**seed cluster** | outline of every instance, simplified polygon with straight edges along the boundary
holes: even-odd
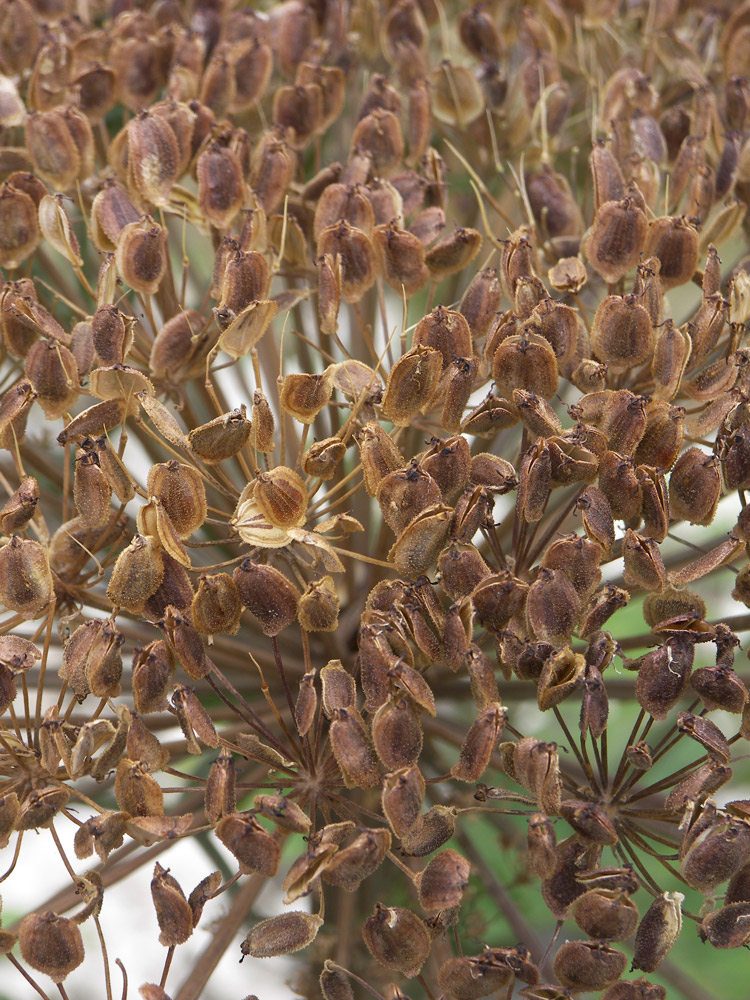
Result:
[[[734,666],[750,604],[750,277],[745,262],[750,181],[750,6],[577,0],[465,5],[451,0],[286,0],[253,8],[223,0],[0,0],[0,267],[0,482],[9,497],[0,510],[0,844],[11,859],[3,878],[24,879],[23,839],[38,831],[59,854],[71,886],[0,932],[0,954],[42,994],[85,963],[114,990],[98,915],[123,859],[156,859],[145,910],[166,951],[164,969],[139,988],[145,1000],[194,1000],[208,984],[220,952],[191,975],[179,954],[205,912],[225,941],[250,963],[307,949],[296,988],[303,997],[350,1000],[362,985],[382,999],[466,1000],[496,995],[553,1000],[598,990],[606,1000],[661,1000],[667,993],[649,974],[672,975],[666,956],[683,930],[722,950],[750,943],[750,801],[731,796],[738,742],[750,739],[750,682]],[[479,848],[477,818],[501,837],[559,925],[547,951]],[[223,860],[187,893],[167,866],[169,845],[200,834]],[[506,909],[518,944],[485,936],[481,901]],[[264,878],[282,881],[283,910],[262,921],[251,910]],[[98,929],[102,954],[86,955],[80,924]],[[608,728],[611,698],[628,725]]]

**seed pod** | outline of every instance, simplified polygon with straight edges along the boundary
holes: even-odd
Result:
[[[512,764],[515,771],[515,779],[536,797],[540,811],[550,815],[559,813],[561,805],[561,780],[557,747],[556,743],[548,743],[530,736],[519,741],[513,748]]]
[[[650,591],[662,591],[666,583],[666,572],[660,550],[657,543],[651,538],[647,538],[627,528],[623,544],[623,559],[624,565],[623,578],[626,586],[642,587]]]
[[[630,197],[619,201],[605,201],[597,210],[591,227],[582,242],[582,249],[592,268],[610,285],[614,284],[636,265],[647,238],[649,228],[646,216]]]
[[[77,511],[83,523],[93,528],[101,527],[108,522],[110,512],[111,488],[100,467],[95,452],[82,452],[77,455],[74,476],[73,494]]]
[[[638,926],[635,942],[632,968],[652,972],[661,964],[679,935],[682,922],[681,905],[685,895],[678,892],[666,892],[654,900]]]
[[[648,233],[643,250],[645,257],[657,257],[661,263],[659,279],[663,292],[683,284],[691,279],[697,267],[699,246],[698,235],[694,227],[683,218],[666,216],[655,220],[649,225]]]
[[[474,275],[462,298],[459,310],[467,321],[473,341],[478,341],[485,337],[489,331],[493,319],[499,310],[502,296],[502,291],[497,272],[494,268],[485,268]]]
[[[463,436],[457,435],[446,439],[432,439],[431,446],[420,460],[420,467],[430,474],[438,485],[444,498],[448,501],[454,500],[456,495],[468,485],[471,462],[469,444]]]
[[[499,702],[495,702],[480,712],[466,735],[459,754],[458,763],[451,768],[451,775],[460,781],[477,782],[486,770],[493,752],[502,734],[507,712]]]
[[[75,403],[80,390],[78,369],[74,356],[65,346],[54,341],[37,341],[31,347],[26,357],[25,372],[48,419],[57,419]]]
[[[257,872],[271,878],[277,873],[280,859],[280,841],[266,830],[253,816],[241,813],[234,813],[221,818],[215,829],[216,836],[231,852],[239,862],[240,871],[247,874]]]
[[[238,453],[250,439],[252,426],[251,421],[247,419],[244,403],[242,406],[191,430],[188,437],[191,450],[207,465],[213,465],[232,457]]]
[[[579,619],[581,608],[580,599],[572,583],[561,571],[540,568],[536,581],[529,588],[526,606],[526,615],[529,626],[537,639],[559,646],[564,644],[569,638]]]
[[[347,788],[356,787],[366,788],[381,783],[376,760],[362,719],[356,708],[340,708],[334,712],[329,734],[332,749]]]
[[[200,209],[204,217],[219,230],[226,230],[231,224],[242,204],[244,189],[242,170],[239,159],[231,149],[212,141],[198,157],[196,165],[196,174],[198,182],[198,200]]]
[[[291,911],[260,922],[252,928],[241,945],[242,958],[249,955],[254,958],[268,958],[289,954],[307,947],[315,938],[323,920],[321,916],[298,911]]]
[[[398,535],[406,528],[409,523],[429,505],[439,503],[442,498],[436,482],[414,462],[408,469],[398,470],[385,476],[378,485],[376,496],[386,523]]]
[[[330,437],[314,443],[305,453],[301,463],[303,472],[311,476],[317,477],[324,481],[329,481],[335,476],[337,467],[347,450],[347,444],[337,437]]]
[[[265,635],[274,636],[296,619],[299,593],[292,583],[278,570],[268,565],[246,559],[234,570],[233,577],[242,603],[259,622]]]
[[[147,487],[150,495],[158,499],[169,516],[180,538],[187,538],[204,523],[206,512],[206,504],[205,489],[202,478],[193,467],[180,463],[173,459],[166,463],[160,463],[151,467],[148,474]]]
[[[328,254],[331,260],[335,260],[338,254],[341,270],[341,296],[345,302],[357,302],[375,281],[377,272],[375,251],[369,238],[365,233],[343,220],[324,229],[319,236],[317,247],[318,257]]]
[[[288,413],[295,419],[304,424],[312,424],[318,414],[329,402],[333,389],[333,381],[331,372],[327,371],[320,375],[306,374],[289,374],[284,376],[279,395],[280,404],[282,411]]]
[[[81,965],[84,959],[84,948],[80,930],[72,920],[59,916],[50,910],[43,913],[32,913],[23,918],[19,927],[18,936],[22,958],[32,968],[49,976],[56,983],[62,983],[69,973]]]
[[[393,772],[385,776],[383,787],[382,802],[383,812],[394,833],[403,840],[419,820],[425,789],[424,779],[416,765]]]
[[[718,462],[714,456],[708,455],[699,448],[693,447],[684,452],[677,461],[670,476],[669,487],[670,508],[673,517],[685,519],[694,524],[709,525],[713,521],[721,491],[721,480]]]
[[[116,801],[120,809],[134,817],[159,816],[164,815],[162,790],[156,781],[148,774],[144,763],[122,758],[117,765],[114,788]]]
[[[167,249],[167,233],[161,226],[157,225],[151,217],[147,215],[140,220],[126,225],[119,234],[116,253],[117,268],[123,280],[136,291],[145,294],[151,295],[156,293],[165,274],[168,262]]]
[[[747,901],[737,901],[724,906],[704,917],[701,926],[701,936],[706,938],[715,948],[731,948],[744,946],[750,934],[750,906]]]
[[[589,890],[573,904],[573,916],[578,926],[593,939],[612,941],[623,941],[635,932],[639,918],[638,909],[625,892],[599,888]]]
[[[402,907],[387,907],[380,903],[376,903],[374,912],[364,924],[362,934],[368,949],[377,962],[387,968],[400,972],[408,978],[414,978],[419,972],[429,954],[431,943],[430,935],[424,923],[416,914]]]
[[[26,476],[19,486],[0,510],[0,530],[4,534],[12,534],[22,530],[34,515],[39,498],[39,488],[37,480],[30,476]]]
[[[413,416],[420,411],[425,412],[430,406],[434,397],[442,370],[442,358],[440,352],[429,347],[417,346],[400,358],[389,373],[387,386],[382,405],[383,416],[398,426],[408,426]]]
[[[544,879],[549,878],[553,875],[557,862],[555,850],[556,842],[554,827],[551,820],[544,813],[534,813],[529,818],[529,825],[527,837],[527,855],[530,868],[538,877]]]
[[[457,227],[453,232],[432,246],[425,255],[425,263],[433,281],[438,282],[463,270],[477,255],[481,248],[482,240],[481,233],[471,228]]]
[[[447,910],[460,905],[464,890],[466,889],[471,868],[470,863],[457,852],[450,848],[436,855],[418,876],[417,886],[420,906],[427,911]]]
[[[591,339],[592,350],[597,358],[606,363],[609,370],[616,373],[623,372],[642,363],[650,358],[653,347],[651,322],[646,309],[641,306],[633,295],[623,297],[611,295],[603,299],[597,310],[592,324]]]
[[[378,756],[389,772],[407,768],[417,764],[422,747],[423,735],[417,712],[411,700],[405,697],[392,697],[377,710],[371,724],[372,738]]]
[[[402,843],[402,854],[412,856],[425,856],[436,850],[449,840],[455,834],[455,818],[457,814],[455,807],[448,807],[440,805],[435,805],[419,817],[416,823],[401,837]]]
[[[438,982],[447,1000],[477,1000],[495,993],[505,991],[513,985],[515,973],[509,968],[495,963],[490,957],[484,955],[448,959],[442,964],[438,973]]]
[[[590,802],[571,800],[567,800],[561,804],[560,814],[569,823],[573,830],[584,838],[584,842],[589,841],[608,846],[613,846],[618,842],[619,838],[613,823],[606,814],[603,809]]]
[[[68,117],[63,109],[56,108],[45,112],[31,111],[26,122],[26,141],[35,173],[56,190],[65,191],[72,187],[79,176],[82,166],[84,150],[78,147],[78,135],[74,136],[68,122]],[[90,136],[90,125],[87,130]]]
[[[558,381],[558,371],[556,358],[550,344],[544,337],[531,333],[527,337],[519,335],[508,337],[499,344],[492,358],[492,376],[497,385],[497,391],[510,399],[514,389],[532,390],[543,399],[551,399],[557,391]]]
[[[128,171],[137,192],[145,202],[159,206],[164,205],[168,201],[172,186],[177,179],[180,156],[174,131],[164,119],[143,109],[127,126],[127,143]]]
[[[382,863],[391,846],[391,836],[388,830],[384,828],[365,829],[351,844],[337,852],[323,872],[323,880],[351,892],[356,891],[363,880],[371,875]]]
[[[132,685],[135,709],[140,714],[147,714],[166,710],[168,706],[166,695],[171,688],[175,670],[174,654],[165,640],[156,640],[142,649],[137,647],[133,658]]]
[[[159,942],[166,947],[172,947],[183,943],[191,936],[193,928],[193,914],[183,891],[175,878],[157,862],[151,882],[151,893],[160,930]]]
[[[307,631],[335,631],[338,625],[340,600],[331,576],[327,575],[312,582],[300,598],[298,608],[298,618],[300,626]]]
[[[326,959],[319,981],[320,989],[324,1000],[355,1000],[354,993],[346,971],[329,959]]]
[[[750,839],[750,828],[740,822],[727,821],[711,827],[696,837],[681,861],[681,873],[689,885],[707,895],[713,894],[720,884],[730,878],[743,867],[746,862],[748,846]]]
[[[17,612],[25,618],[33,618],[48,605],[53,596],[53,582],[46,550],[37,541],[22,539],[15,535],[0,551],[0,603],[8,609]]]
[[[194,625],[198,632],[208,635],[219,634],[235,635],[238,631],[242,605],[236,585],[232,577],[225,573],[200,576],[198,590],[193,599],[191,611]]]
[[[155,538],[136,535],[126,549],[121,552],[115,564],[107,591],[108,598],[115,605],[136,613],[142,610],[147,599],[157,590],[164,576],[164,565],[161,551]]]
[[[129,353],[133,340],[133,327],[131,323],[126,324],[123,316],[114,305],[104,305],[97,308],[92,320],[92,338],[96,353],[102,365],[109,365],[122,364]]]
[[[321,332],[328,335],[334,334],[338,327],[338,317],[342,286],[342,267],[340,254],[329,254],[321,254],[315,262],[318,269],[318,314]]]
[[[304,483],[300,476],[290,468],[283,466],[278,466],[265,473],[258,473],[254,494],[255,501],[271,523],[279,527],[285,528],[302,525],[305,520],[307,501],[307,494]]]
[[[422,510],[399,535],[388,554],[388,559],[393,562],[398,573],[413,579],[428,571],[435,562],[446,541],[450,529],[452,510],[443,504],[434,504]]]
[[[540,564],[546,568],[561,571],[568,577],[581,598],[585,599],[601,580],[601,573],[599,566],[602,556],[602,549],[597,543],[576,535],[566,535],[551,544],[545,551]]]
[[[461,313],[438,306],[421,320],[415,328],[413,342],[415,347],[419,345],[439,351],[442,356],[443,368],[447,367],[454,357],[470,357],[472,350],[470,329],[467,322]]]
[[[554,961],[554,972],[558,981],[570,989],[599,991],[619,979],[627,965],[627,958],[623,953],[602,943],[579,941],[567,941],[559,948]]]
[[[641,662],[636,680],[635,691],[636,698],[641,706],[658,721],[663,721],[684,692],[692,668],[694,647],[691,642],[673,639],[645,655]]]
[[[0,239],[0,264],[7,268],[16,268],[33,252],[39,241],[39,230],[37,218],[37,210],[32,198],[27,194],[6,182],[0,186],[0,223],[2,235]]]
[[[540,711],[546,711],[562,702],[581,686],[585,667],[584,657],[580,654],[574,654],[569,646],[565,646],[552,655],[545,661],[540,675],[537,690],[538,700]]]

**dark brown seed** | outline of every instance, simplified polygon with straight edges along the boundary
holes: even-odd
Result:
[[[32,913],[23,918],[20,924],[18,933],[21,953],[23,958],[32,968],[49,976],[56,983],[60,983],[84,961],[84,948],[80,930],[72,920],[59,916],[50,910],[42,913]]]
[[[366,920],[363,929],[363,937],[368,949],[377,962],[387,968],[400,972],[408,978],[417,976],[429,954],[431,942],[429,933],[424,923],[416,914],[402,907],[387,907],[380,903],[376,903],[373,915]]]
[[[662,217],[649,224],[648,233],[643,250],[645,256],[658,258],[661,263],[659,278],[661,286],[664,291],[683,284],[691,279],[697,267],[698,261],[698,234],[694,227],[685,219],[676,217]]]
[[[254,958],[268,958],[291,953],[307,947],[315,938],[323,920],[321,916],[297,911],[292,911],[263,921],[254,926],[241,944],[243,958],[248,955]]]
[[[609,285],[614,284],[636,265],[646,242],[649,227],[646,215],[629,197],[621,201],[606,201],[598,208],[591,227],[583,241],[583,249],[590,265]],[[650,254],[660,256],[651,249]]]
[[[692,668],[693,656],[693,643],[671,640],[647,654],[641,661],[635,686],[635,694],[639,704],[657,720],[665,719],[668,713],[684,692]]]
[[[274,636],[296,619],[299,594],[293,584],[278,570],[273,567],[246,559],[234,571],[233,577],[242,602],[252,615],[258,619],[265,635]]]
[[[172,947],[183,943],[191,936],[193,928],[193,912],[177,880],[157,862],[151,882],[151,893],[160,930],[159,942],[166,947]]]
[[[573,990],[601,990],[619,979],[627,965],[627,958],[623,953],[602,943],[578,941],[566,941],[557,952],[554,962],[554,971],[557,978],[563,985]]]
[[[640,922],[636,935],[632,968],[652,972],[661,964],[679,935],[682,922],[681,905],[685,895],[678,892],[667,892],[656,898]]]
[[[200,576],[198,589],[192,603],[192,612],[193,622],[198,632],[208,635],[219,634],[233,635],[238,631],[242,604],[236,585],[232,577],[225,573]]]
[[[626,893],[615,890],[599,889],[592,889],[579,898],[573,905],[573,916],[578,926],[593,939],[612,941],[625,940],[635,932],[639,918],[638,909]]]
[[[362,718],[355,708],[340,708],[335,710],[329,732],[329,737],[332,749],[347,788],[355,787],[368,788],[380,783],[380,777],[375,756]]]
[[[234,813],[221,818],[215,829],[216,836],[232,853],[238,861],[242,872],[247,873],[257,872],[268,877],[273,877],[278,871],[280,856],[280,841],[270,833],[256,820],[250,815],[242,813]]]

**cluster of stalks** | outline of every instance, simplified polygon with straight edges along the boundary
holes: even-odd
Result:
[[[126,874],[140,873],[144,932],[158,934],[166,959],[150,983],[130,982],[146,1000],[210,996],[212,972],[227,948],[240,959],[233,996],[250,992],[260,962],[298,951],[298,995],[326,1000],[511,997],[557,1000],[596,990],[607,1000],[649,1000],[692,994],[666,956],[681,932],[712,955],[750,942],[750,804],[731,789],[750,729],[748,678],[734,663],[750,624],[750,344],[750,275],[742,268],[750,190],[750,4],[618,0],[492,0],[470,7],[454,0],[288,0],[251,7],[225,0],[0,0],[0,334],[0,482],[8,497],[0,511],[0,882],[26,882],[25,844],[37,837],[67,884],[52,898],[32,898],[0,928],[2,991],[67,999],[66,976],[99,997],[128,996],[127,971],[98,919],[110,887]],[[188,837],[205,846],[206,871],[170,872],[170,849]],[[277,876],[284,897],[275,916],[261,920],[253,905],[262,887]],[[208,943],[195,969],[179,957],[199,922]],[[537,896],[552,928],[540,934],[515,888]]]

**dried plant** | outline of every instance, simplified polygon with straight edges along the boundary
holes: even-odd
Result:
[[[0,305],[0,482],[9,497],[0,511],[0,836],[7,886],[27,883],[29,841],[43,842],[66,888],[6,916],[0,939],[3,991],[67,999],[65,977],[98,997],[197,1000],[227,949],[240,959],[233,996],[249,992],[260,961],[298,952],[296,993],[325,1000],[511,997],[556,1000],[596,990],[611,1000],[706,996],[666,957],[679,937],[705,942],[703,962],[720,976],[717,952],[750,943],[750,800],[742,799],[744,741],[750,738],[748,675],[735,667],[750,608],[750,275],[744,265],[750,192],[750,4],[580,0],[463,4],[446,0],[287,0],[254,8],[223,0],[0,0],[0,265],[6,270]],[[133,981],[98,917],[113,886],[136,872],[143,926],[165,949],[151,982]],[[201,844],[206,865],[186,882],[169,857],[186,839]],[[285,897],[265,920],[254,904],[264,884],[277,878]],[[197,963],[180,957],[198,923],[212,932]]]

